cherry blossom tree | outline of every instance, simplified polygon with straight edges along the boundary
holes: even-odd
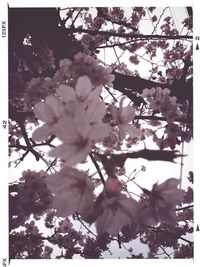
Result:
[[[158,8],[154,7],[110,8],[45,8],[9,9],[9,137],[10,167],[20,168],[22,162],[26,162],[27,168],[16,181],[9,184],[9,194],[10,259],[83,258],[106,258],[108,253],[112,254],[112,247],[115,242],[124,253],[124,258],[193,258],[193,253],[193,173],[190,169],[186,178],[181,170],[187,157],[184,153],[184,144],[192,142],[193,111],[192,94],[192,9],[188,7],[183,19],[178,17],[179,27],[173,17],[170,7]],[[160,167],[157,171],[157,182],[145,187],[138,178],[145,172],[145,166],[133,167],[136,159],[144,159],[148,161],[160,161]],[[180,170],[180,177],[174,176],[162,181],[162,162],[173,163],[181,159]],[[136,67],[147,64],[149,72],[148,77]],[[146,247],[138,253],[133,249],[139,243]],[[40,171],[33,166],[43,163]],[[182,12],[183,8],[176,8],[177,15]],[[183,179],[186,187],[180,186]]]

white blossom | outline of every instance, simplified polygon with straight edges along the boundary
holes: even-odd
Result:
[[[57,157],[65,160],[65,166],[72,166],[78,163],[83,162],[91,151],[91,141],[95,139],[101,138],[109,134],[109,127],[105,126],[102,122],[98,121],[98,116],[99,116],[98,112],[93,114],[95,115],[89,120],[85,110],[83,106],[75,105],[73,110],[65,112],[65,113],[56,125],[55,130],[55,134],[63,143],[50,151],[49,155],[53,157]]]
[[[75,109],[74,114],[64,114],[57,124],[55,128],[55,133],[58,138],[64,143],[54,148],[49,152],[49,156],[53,157],[57,157],[65,160],[65,166],[72,166],[76,164],[84,161],[91,150],[91,139],[90,135],[91,131],[91,126],[90,126],[84,111],[81,107]]]
[[[84,74],[88,76],[92,82],[92,84],[96,87],[98,86],[107,84],[109,86],[113,86],[112,82],[114,81],[115,77],[112,73],[112,69],[106,68],[101,65],[100,66],[100,61],[91,56],[87,55],[83,53],[80,52],[74,56],[74,58],[72,66],[70,66],[70,70],[69,70],[72,75],[75,73]]]
[[[176,215],[175,213],[176,205],[181,203],[183,200],[184,192],[185,191],[176,187],[180,184],[180,180],[173,178],[171,178],[160,184],[155,183],[150,193],[149,201],[149,205],[142,210],[140,214],[142,222],[147,225],[155,225],[159,222],[165,222],[170,224],[174,224],[176,221]]]
[[[47,138],[53,134],[54,134],[54,128],[53,126],[58,122],[62,115],[64,111],[64,106],[60,99],[54,96],[48,96],[45,100],[45,102],[40,102],[35,105],[34,110],[35,116],[40,120],[44,122],[45,124],[38,128],[33,132],[32,138],[36,141],[41,141]]]
[[[76,169],[72,168],[64,167],[59,173],[48,176],[46,180],[47,185],[55,196],[54,201],[53,199],[52,207],[57,210],[58,216],[66,217],[71,215],[76,212],[77,212],[85,216],[89,213],[93,206],[94,201],[94,197],[93,192],[94,188],[91,180],[85,173],[81,172]]]
[[[176,103],[177,99],[175,96],[169,96],[170,94],[170,90],[167,88],[162,89],[161,87],[155,87],[157,88],[145,89],[143,90],[142,97],[146,98],[150,105],[150,108],[154,110],[159,110],[164,117],[166,117],[168,122],[173,122],[176,118],[180,118],[182,115],[182,113],[179,107],[181,106],[180,104]]]
[[[96,101],[96,98],[98,101],[102,88],[102,86],[98,87],[92,91],[92,85],[91,81],[88,76],[85,75],[78,78],[75,88],[69,87],[71,86],[63,85],[61,84],[56,90],[57,94],[62,98],[64,102],[68,103],[69,102],[73,102],[84,103],[85,105],[89,105],[92,101]]]
[[[138,209],[138,204],[134,199],[130,198],[123,194],[119,194],[121,195],[104,199],[101,204],[101,205],[103,212],[98,218],[96,222],[96,227],[98,234],[100,234],[106,232],[112,235],[117,235],[121,229],[125,226],[131,226],[134,220],[136,220],[138,215],[139,207]]]
[[[91,136],[95,138],[95,139],[102,138],[108,136],[111,130],[111,127],[107,124],[102,121],[106,113],[106,107],[104,102],[97,100],[99,101],[93,101],[88,107],[86,112],[87,118],[92,129],[91,134]]]
[[[113,118],[118,125],[119,129],[119,136],[122,141],[125,137],[125,136],[127,132],[130,136],[135,137],[141,136],[142,134],[141,130],[134,126],[129,124],[134,118],[136,114],[135,113],[134,107],[130,106],[124,107],[122,106],[124,101],[125,97],[122,97],[119,104],[119,108],[113,106],[111,110],[111,115],[112,113]]]

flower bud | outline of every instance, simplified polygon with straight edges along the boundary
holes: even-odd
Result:
[[[122,189],[122,185],[117,178],[118,177],[109,177],[106,182],[105,185],[105,191],[108,196],[115,196],[120,194]]]

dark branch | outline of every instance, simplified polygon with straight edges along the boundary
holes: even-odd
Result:
[[[182,102],[183,100],[187,100],[192,101],[193,95],[193,82],[192,78],[187,81],[180,79],[182,80],[175,80],[173,84],[164,83],[160,83],[148,80],[141,78],[138,76],[131,76],[122,74],[117,72],[113,72],[114,76],[115,74],[115,79],[113,83],[113,87],[125,95],[130,99],[134,101],[135,96],[135,92],[141,94],[143,90],[143,89],[147,88],[149,89],[153,87],[169,88],[171,90],[171,94],[172,96],[176,96],[178,100],[178,102]]]
[[[22,133],[24,139],[27,146],[28,151],[30,151],[35,157],[36,161],[39,161],[40,157],[41,157],[39,153],[33,149],[33,148],[28,137],[24,124],[20,121],[18,121],[18,124],[21,129],[21,133]]]
[[[149,120],[156,121],[166,121],[168,120],[164,117],[155,116],[151,116],[137,115],[139,116],[135,116],[135,119]],[[180,119],[175,119],[176,122],[191,123],[192,123],[192,121],[188,119],[182,118],[178,118]]]
[[[100,177],[102,184],[105,185],[105,181],[100,169],[98,164],[93,155],[91,154],[93,153],[90,153],[90,157],[94,165],[95,166],[98,173]]]
[[[87,33],[93,36],[100,35],[108,36],[113,37],[130,38],[134,38],[136,41],[138,37],[139,38],[145,40],[161,39],[168,40],[172,40],[189,39],[193,39],[193,36],[183,35],[167,36],[169,35],[151,35],[135,34],[134,32],[130,33],[118,33],[114,31],[101,31],[84,29],[80,27],[78,28],[66,28],[66,34],[77,33]]]
[[[179,211],[191,208],[195,207],[192,205],[190,205],[185,207],[179,208],[177,208],[176,211]]]
[[[177,154],[178,151],[170,151],[164,150],[166,151],[154,150],[149,150],[145,149],[135,152],[128,153],[114,154],[108,156],[99,154],[96,155],[100,158],[100,159],[108,176],[112,176],[115,175],[115,168],[118,167],[123,167],[127,159],[142,158],[149,160],[158,161],[163,161],[174,162],[174,159],[178,157],[182,157],[185,155]]]

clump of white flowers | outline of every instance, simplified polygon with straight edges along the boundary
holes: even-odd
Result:
[[[110,135],[114,129],[118,129],[119,137],[120,141],[124,139],[126,134],[133,138],[142,136],[143,132],[134,125],[134,119],[136,115],[136,109],[132,106],[123,107],[124,97],[121,98],[118,108],[114,106],[111,109],[111,114],[116,126],[113,128],[103,120],[107,112],[106,104],[100,98],[103,84],[111,84],[114,78],[110,71],[99,65],[97,61],[89,56],[80,53],[74,56],[74,60],[65,59],[60,62],[61,71],[56,74],[57,77],[65,75],[66,79],[60,79],[56,86],[54,95],[50,95],[35,105],[34,110],[35,116],[44,123],[43,125],[34,131],[32,136],[35,141],[42,141],[54,135],[62,142],[49,151],[49,156],[62,159],[64,167],[59,172],[46,177],[46,182],[48,187],[54,195],[52,207],[57,210],[57,216],[67,217],[76,213],[80,214],[85,221],[96,224],[97,233],[101,234],[106,232],[112,235],[116,235],[126,227],[133,228],[133,225],[146,224],[154,225],[163,221],[170,223],[175,223],[175,207],[183,199],[183,191],[177,188],[179,180],[172,178],[159,185],[155,184],[149,195],[148,205],[143,207],[134,199],[124,192],[122,184],[115,175],[108,177],[106,181],[103,181],[104,187],[102,192],[99,196],[95,197],[94,192],[94,186],[91,177],[75,168],[76,164],[84,162],[89,154],[93,151],[95,144],[99,142]],[[154,110],[159,110],[169,121],[176,116],[179,106],[176,102],[176,98],[170,97],[168,89],[154,88],[150,90],[145,89],[142,94],[150,102],[150,107]],[[71,75],[71,83],[69,78]]]
[[[93,207],[94,197],[93,193],[94,187],[91,180],[85,173],[81,172],[74,168],[64,167],[59,173],[48,176],[46,180],[48,186],[54,194],[55,196],[52,204],[53,208],[57,209],[58,216],[66,217],[73,214],[73,213],[77,212],[81,214],[87,215]]]
[[[135,199],[130,198],[123,194],[118,195],[120,196],[114,196],[110,198],[105,198],[101,203],[101,207],[103,211],[101,215],[97,218],[96,224],[97,232],[100,234],[106,232],[112,235],[116,235],[122,230],[123,226],[127,226],[131,227],[133,221],[137,219],[139,211],[139,207],[137,201],[133,200]]]
[[[176,118],[180,118],[181,114],[180,108],[180,104],[176,103],[177,99],[175,96],[170,96],[170,90],[167,88],[163,89],[160,87],[158,87],[154,88],[154,87],[150,89],[144,89],[142,95],[142,97],[146,98],[149,103],[150,108],[154,110],[155,111],[160,111],[164,118],[165,117],[169,123],[174,121]]]
[[[57,74],[58,77],[61,72],[67,75],[65,76],[68,77],[73,77],[73,79],[77,80],[79,76],[87,75],[90,79],[92,83],[95,87],[99,86],[103,84],[105,85],[112,86],[112,82],[113,82],[115,77],[114,76],[111,72],[112,72],[112,69],[106,68],[99,64],[101,62],[91,56],[79,52],[79,53],[75,55],[73,60],[68,59],[64,59],[60,61],[60,67],[61,69]]]
[[[78,80],[77,81],[75,88],[73,88],[69,86],[61,84],[57,89],[56,91],[58,95],[59,96],[60,96],[65,103],[76,102],[81,103],[85,103],[85,105],[89,105],[91,102],[96,101],[97,103],[100,94],[101,92],[102,86],[100,86],[94,90],[92,92],[92,86],[93,88],[91,81],[88,76],[84,75],[85,76],[80,76]]]
[[[57,96],[48,96],[44,102],[40,102],[36,104],[34,110],[35,116],[45,123],[45,124],[33,132],[33,139],[37,141],[46,140],[52,133],[62,141],[62,144],[56,147],[49,152],[49,156],[60,158],[64,160],[66,166],[74,166],[75,164],[83,162],[91,151],[91,144],[92,140],[98,139],[108,136],[111,129],[109,125],[102,122],[106,112],[106,108],[104,102],[100,101],[99,95],[101,91],[101,87],[94,88],[90,80],[87,76],[81,76],[77,81],[75,88],[64,85],[60,85],[57,89]]]
[[[119,134],[120,140],[123,140],[125,137],[126,133],[133,137],[137,137],[142,135],[142,131],[136,127],[130,124],[129,124],[134,118],[136,116],[134,107],[133,106],[129,106],[123,107],[123,103],[125,99],[125,97],[120,98],[119,107],[118,109],[116,106],[112,106],[111,110],[111,114],[114,120],[117,124],[119,129]]]
[[[140,215],[141,221],[146,225],[155,225],[160,222],[164,222],[170,224],[175,224],[176,220],[176,216],[175,212],[177,203],[178,204],[180,204],[183,199],[184,195],[184,190],[178,188],[180,181],[179,179],[171,178],[160,184],[155,183],[152,189],[149,193],[148,198],[148,206],[141,210]]]

